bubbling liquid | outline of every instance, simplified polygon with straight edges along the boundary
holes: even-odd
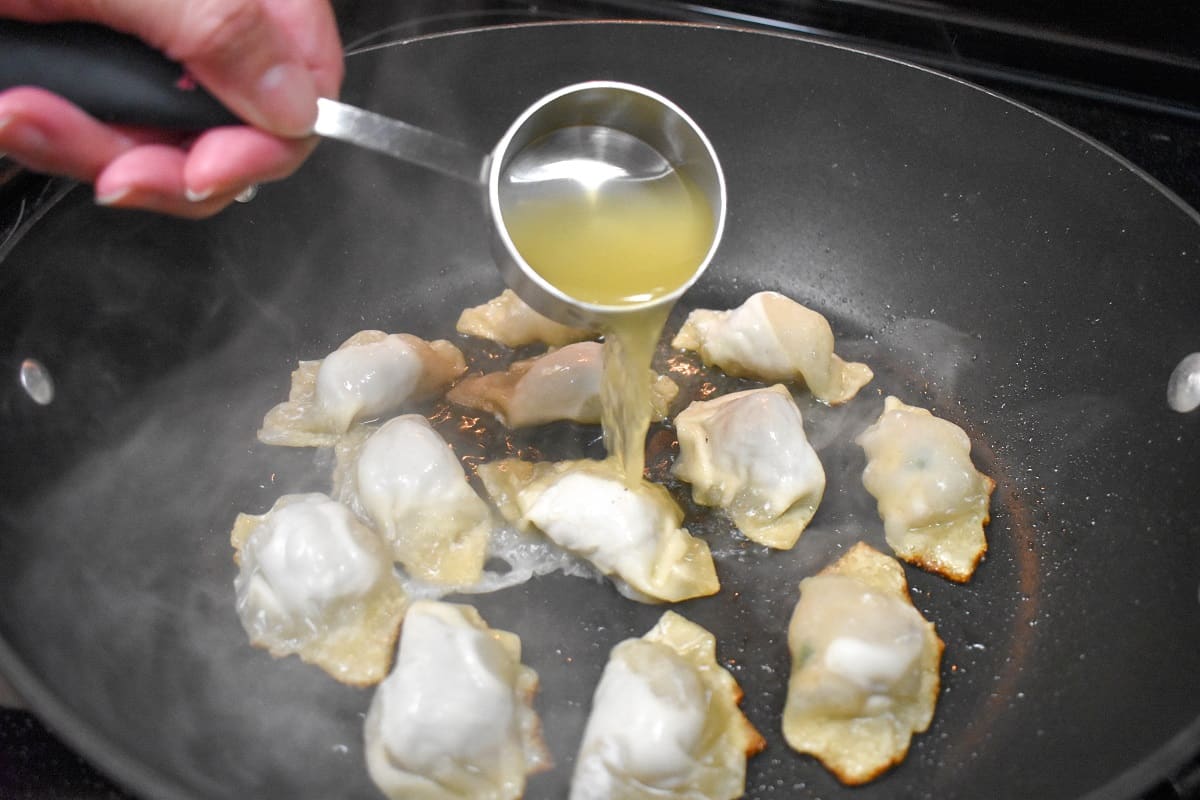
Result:
[[[604,327],[603,427],[606,447],[631,485],[642,480],[646,434],[651,420],[651,360],[671,305],[637,308],[673,293],[690,280],[712,246],[716,222],[706,195],[686,173],[676,169],[649,144],[622,132],[597,126],[579,126],[555,131],[530,144],[514,160],[500,187],[505,226],[516,248],[530,267],[554,287],[580,302],[615,308]]]

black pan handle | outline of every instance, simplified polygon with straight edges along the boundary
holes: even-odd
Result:
[[[72,102],[104,122],[146,126],[181,131],[196,131],[223,125],[240,124],[240,120],[192,80],[181,66],[135,38],[97,25],[78,23],[35,24],[0,19],[0,90],[21,86],[33,86],[50,90]]]

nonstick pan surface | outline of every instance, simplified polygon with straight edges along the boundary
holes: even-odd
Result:
[[[718,635],[720,657],[746,689],[744,708],[770,744],[749,766],[748,797],[1130,798],[1173,774],[1200,749],[1200,544],[1194,512],[1200,477],[1200,416],[1169,411],[1164,387],[1177,360],[1200,347],[1200,231],[1195,214],[1110,153],[1031,111],[949,78],[873,56],[805,41],[711,28],[649,24],[568,24],[485,30],[413,41],[352,56],[344,98],[488,149],[522,108],[545,92],[582,79],[636,81],[675,100],[710,135],[730,183],[727,235],[711,269],[677,309],[735,306],[757,289],[779,289],[829,316],[843,355],[871,363],[877,378],[851,405],[831,410],[798,397],[830,480],[823,508],[793,552],[764,553],[689,505],[691,527],[713,544],[724,591],[676,608]],[[377,797],[362,763],[361,724],[371,691],[344,687],[294,658],[275,660],[249,645],[235,615],[229,527],[238,511],[261,513],[283,492],[328,489],[327,455],[259,445],[253,435],[264,411],[284,397],[295,360],[320,357],[358,329],[378,328],[453,339],[456,314],[503,288],[488,256],[482,200],[471,188],[329,142],[298,174],[208,222],[190,223],[99,209],[77,190],[26,231],[0,263],[0,353],[9,376],[0,386],[0,668],[57,731],[130,789],[152,798]],[[785,630],[799,583],[860,538],[883,548],[881,525],[859,479],[864,458],[852,441],[890,394],[927,406],[970,432],[975,462],[996,480],[988,556],[965,587],[908,568],[914,600],[946,641],[939,706],[931,730],[915,739],[907,761],[870,786],[852,791],[783,744],[779,721],[788,670]],[[627,602],[606,585],[554,574],[499,593],[470,598],[492,625],[517,632],[543,684],[537,705],[558,768],[529,781],[529,798],[563,798],[595,682],[612,644],[647,630],[663,609]],[[559,428],[526,440],[554,457],[596,455],[595,430]],[[56,381],[55,401],[37,406],[14,379],[24,358],[38,358]],[[670,430],[657,429],[651,442],[661,468]]]

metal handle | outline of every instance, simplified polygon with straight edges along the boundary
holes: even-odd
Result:
[[[468,146],[443,136],[404,122],[322,97],[318,102],[318,116],[313,130],[319,135],[347,142],[475,184],[482,185],[486,183],[488,157]]]

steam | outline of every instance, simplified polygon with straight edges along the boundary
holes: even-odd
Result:
[[[448,321],[388,319],[386,299],[366,309],[356,291],[330,297],[329,329],[303,330],[288,306],[304,307],[323,264],[314,256],[272,302],[255,301],[255,320],[205,356],[192,357],[126,400],[88,456],[52,488],[30,500],[22,516],[38,529],[17,579],[31,619],[68,620],[54,635],[60,646],[16,645],[40,659],[30,665],[85,719],[101,720],[107,737],[126,750],[216,797],[253,785],[266,794],[286,794],[299,779],[316,795],[372,794],[361,753],[361,724],[370,693],[341,686],[294,658],[276,660],[250,646],[235,614],[230,529],[237,512],[262,513],[282,494],[331,490],[332,452],[263,446],[253,439],[263,413],[286,394],[288,374],[296,359],[320,357],[352,332],[345,324],[453,337]],[[860,538],[884,549],[874,502],[860,485],[864,458],[853,439],[878,416],[884,394],[895,393],[912,403],[927,385],[940,397],[954,392],[978,342],[935,321],[907,320],[896,324],[885,341],[839,340],[839,353],[877,368],[877,378],[854,400],[835,409],[815,402],[802,389],[793,391],[829,481],[824,501],[796,548],[782,553],[747,542],[721,513],[691,504],[689,488],[660,474],[687,513],[684,526],[710,543],[723,585],[720,596],[683,603],[682,612],[719,636],[719,654],[748,689],[747,710],[760,729],[771,729],[779,682],[788,670],[785,630],[799,584]],[[503,527],[494,538],[487,576],[467,601],[478,605],[491,626],[520,633],[528,662],[542,674],[543,694],[538,701],[558,766],[552,775],[532,778],[531,789],[564,783],[588,714],[589,693],[613,644],[650,629],[662,609],[625,602],[587,566],[546,541]],[[545,442],[492,430],[483,449],[459,450],[464,459],[479,459],[493,445],[556,457],[581,456],[593,445],[584,429],[559,427],[544,432]],[[682,400],[758,386],[701,369],[687,358],[659,351],[683,386]],[[483,294],[466,279],[455,289],[464,299],[440,297],[439,277],[428,271],[408,287],[415,304],[441,308]],[[746,654],[775,677],[762,686],[741,675]],[[79,396],[61,395],[51,409],[68,414],[83,404]],[[441,591],[409,582],[413,596],[437,596]],[[255,291],[235,277],[233,294],[254,298]],[[104,386],[121,386],[118,375],[98,376]],[[763,632],[752,644],[742,640],[743,631]]]
[[[957,330],[936,319],[907,318],[896,321],[887,332],[886,341],[891,361],[910,373],[905,376],[910,383],[919,384],[924,392],[939,398],[957,397],[961,377],[979,357],[982,349],[982,340]],[[896,393],[901,390],[889,387],[889,391]],[[906,402],[913,402],[901,397]]]
[[[184,364],[147,385],[108,419],[89,452],[55,483],[27,502],[12,526],[25,539],[11,592],[24,599],[24,619],[46,621],[14,636],[14,647],[28,655],[30,668],[74,712],[100,729],[109,742],[209,796],[225,796],[239,786],[286,786],[298,757],[307,760],[306,775],[327,775],[317,793],[337,797],[346,789],[345,753],[331,749],[336,743],[356,750],[358,738],[347,724],[366,700],[364,693],[338,686],[295,659],[276,660],[250,647],[235,613],[233,550],[228,535],[238,511],[262,513],[282,494],[329,490],[328,460],[310,450],[268,448],[253,440],[262,414],[286,390],[287,370],[259,372],[260,363],[286,363],[285,357],[272,358],[271,341],[259,324],[231,338],[223,347]],[[63,415],[80,414],[81,397],[63,394],[51,408]],[[94,366],[84,358],[77,368],[87,372]]]

